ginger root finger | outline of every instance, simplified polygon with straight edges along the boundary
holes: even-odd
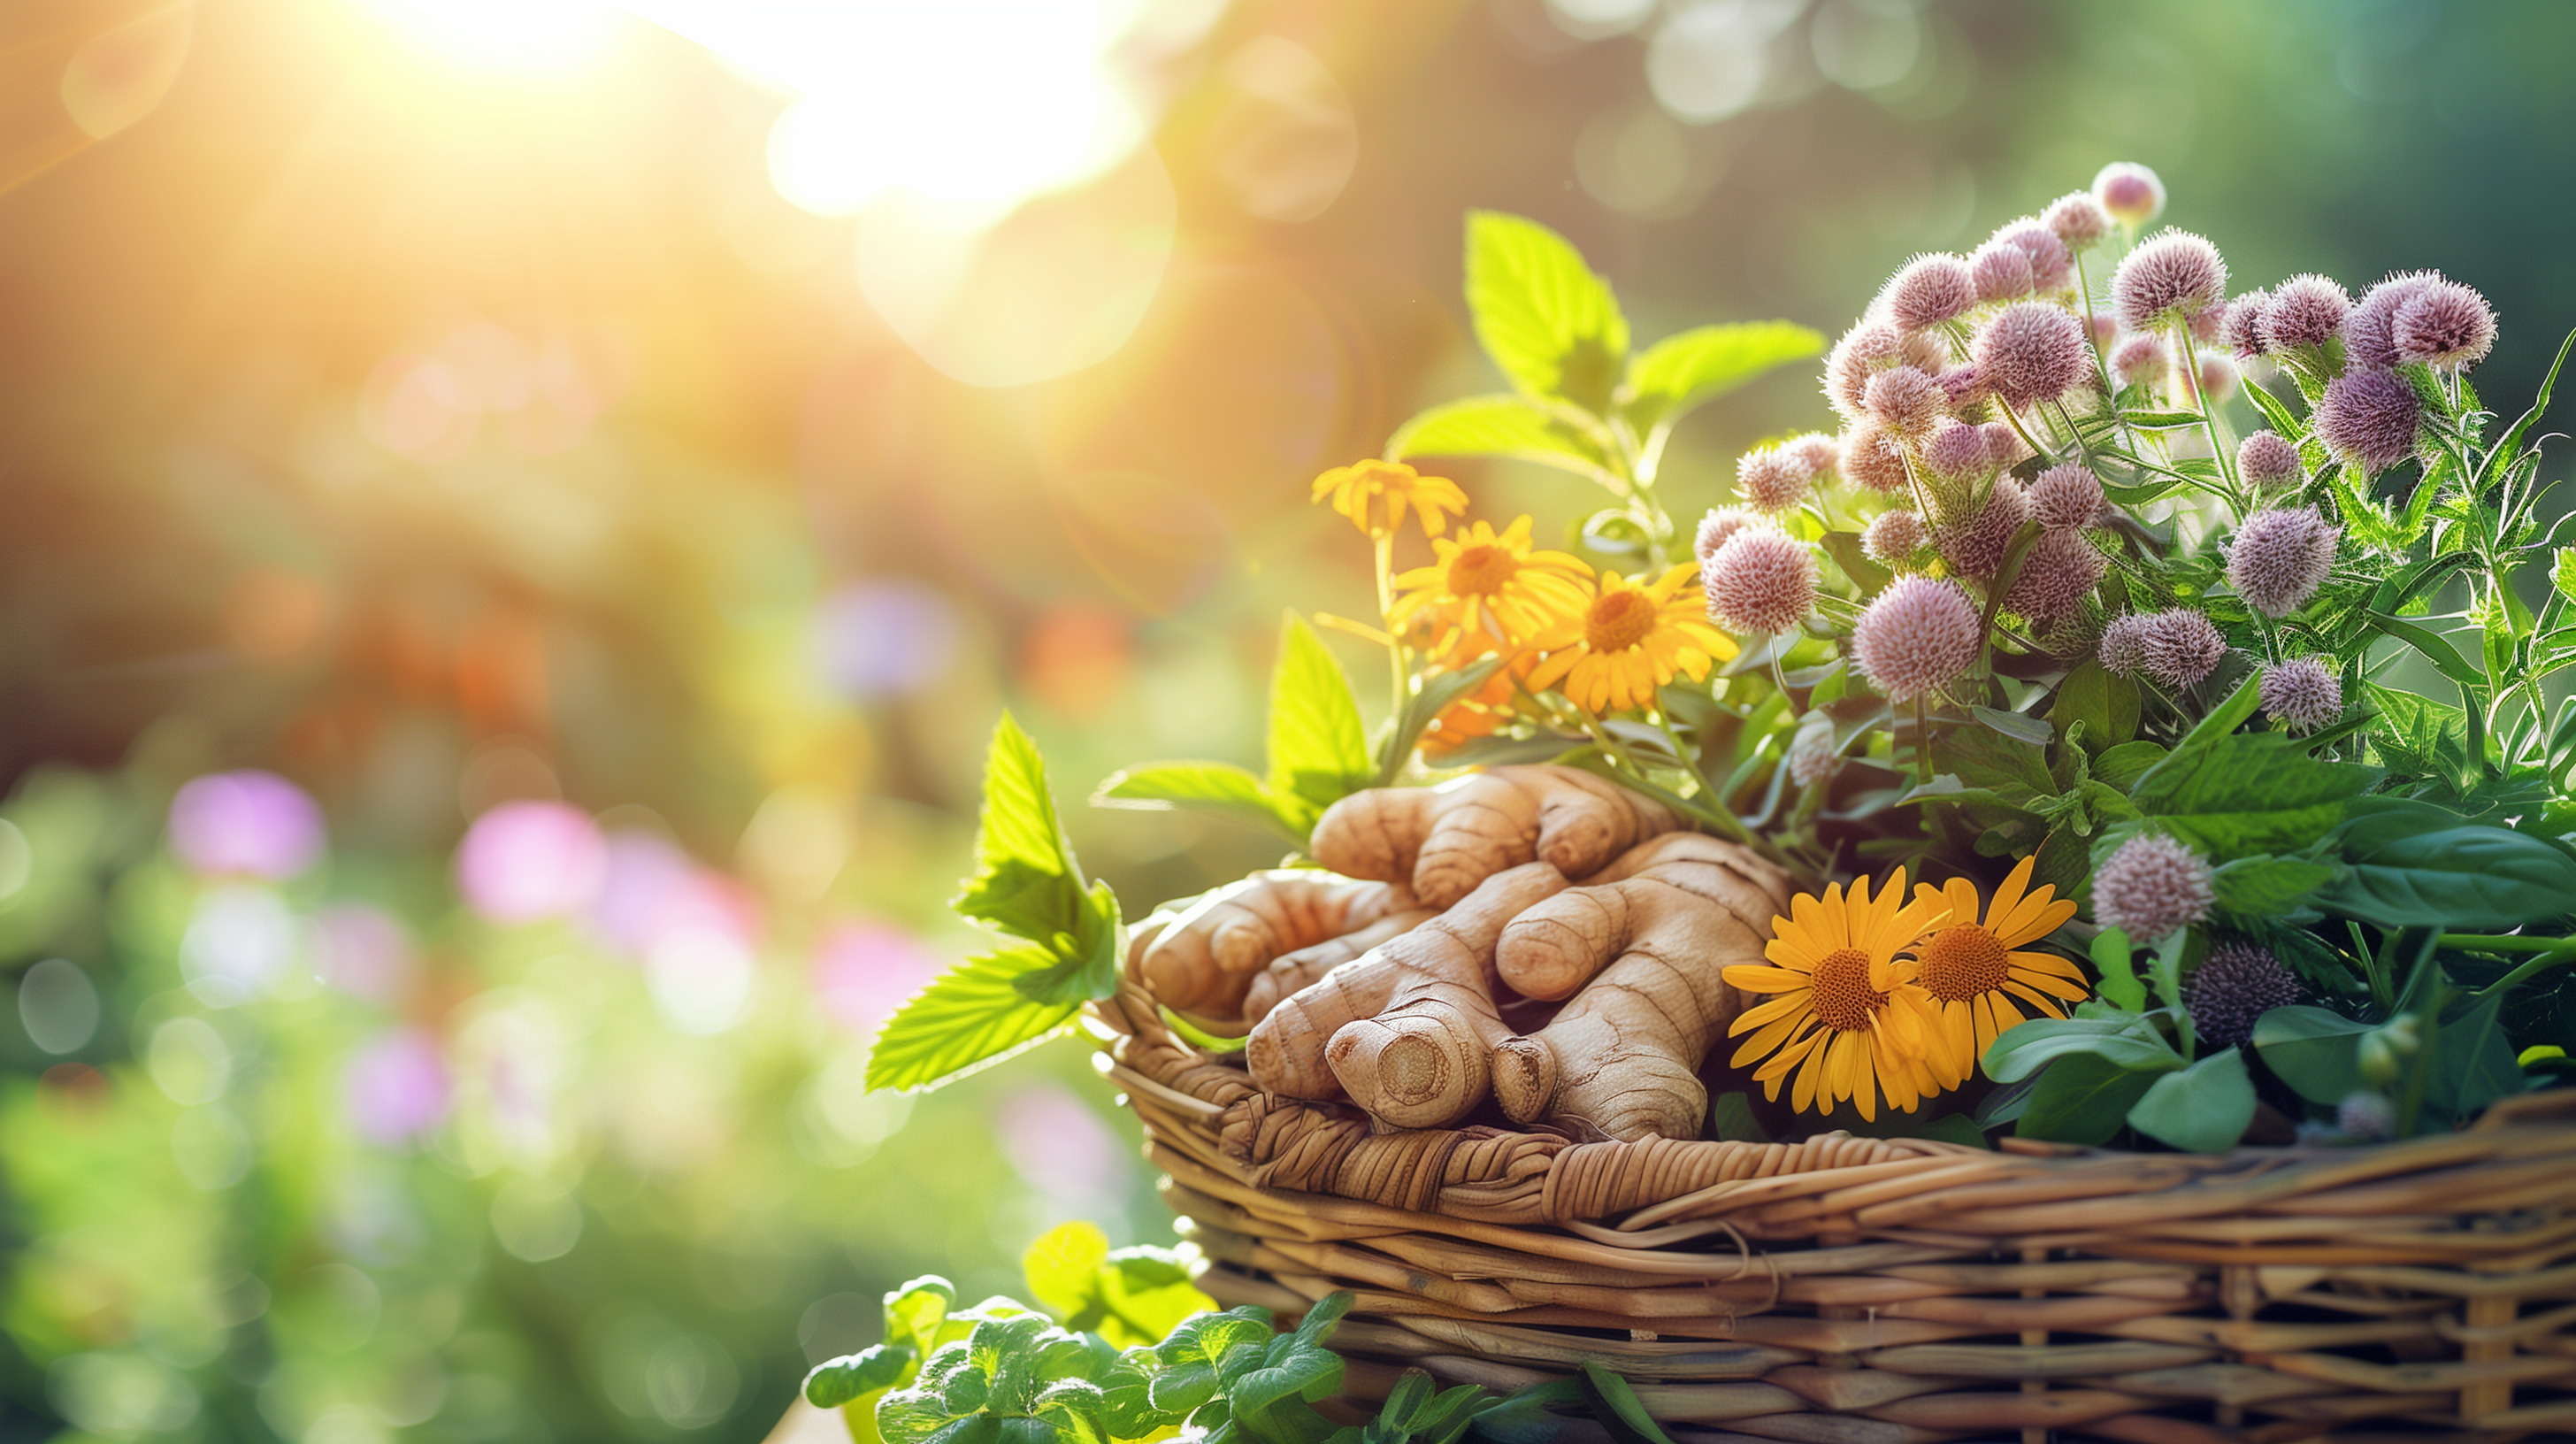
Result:
[[[1497,946],[1497,970],[1504,984],[1523,996],[1544,1001],[1570,998],[1620,954],[1616,940],[1636,931],[1629,912],[1635,900],[1660,898],[1660,890],[1620,886],[1641,877],[1678,888],[1728,911],[1765,938],[1772,919],[1788,910],[1788,874],[1745,847],[1700,834],[1670,832],[1628,850],[1605,868],[1516,918]]]
[[[1697,1138],[1708,1101],[1697,1071],[1709,1048],[1746,1004],[1741,994],[1722,979],[1726,964],[1760,961],[1772,918],[1788,908],[1787,875],[1745,850],[1712,838],[1663,843],[1656,858],[1617,881],[1575,889],[1535,906],[1505,929],[1497,958],[1533,951],[1560,953],[1571,935],[1584,939],[1583,955],[1605,962],[1549,1025],[1534,1035],[1504,1040],[1492,1060],[1493,1095],[1514,1122],[1554,1119],[1611,1139]]]
[[[1266,1091],[1297,1098],[1328,1099],[1343,1096],[1345,1084],[1327,1055],[1342,1032],[1387,1010],[1400,991],[1453,978],[1481,994],[1484,1012],[1491,1013],[1492,950],[1505,922],[1527,905],[1564,888],[1566,880],[1550,866],[1535,864],[1495,877],[1462,904],[1336,968],[1316,982],[1278,1003],[1252,1030],[1244,1057],[1254,1083]]]
[[[1410,911],[1415,904],[1403,883],[1359,881],[1308,871],[1286,870],[1256,874],[1203,896],[1173,918],[1143,955],[1141,975],[1159,1002],[1181,1012],[1211,1019],[1241,1017],[1246,990],[1273,960],[1369,926],[1389,914]]]
[[[1370,950],[1439,915],[1434,910],[1417,908],[1389,914],[1354,931],[1279,956],[1251,981],[1241,1003],[1241,1016],[1247,1023],[1257,1023],[1283,1001],[1319,981],[1336,968],[1359,958]]]
[[[1461,1121],[1488,1096],[1492,1055],[1514,1031],[1501,1020],[1496,1004],[1495,947],[1509,919],[1568,886],[1564,876],[1551,863],[1533,862],[1492,876],[1444,915],[1385,945],[1379,953],[1400,969],[1383,1008],[1337,1027],[1324,1050],[1325,1060],[1350,1099],[1386,1125],[1409,1128],[1447,1127]]]
[[[1373,789],[1347,797],[1329,807],[1316,827],[1309,849],[1319,862],[1343,875],[1409,884],[1422,907],[1449,908],[1495,873],[1534,861],[1546,861],[1571,878],[1590,874],[1650,836],[1680,830],[1682,823],[1661,805],[1588,772],[1553,765],[1499,767],[1433,787]]]

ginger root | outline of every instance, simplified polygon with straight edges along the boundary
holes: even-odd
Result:
[[[1564,875],[1549,863],[1533,862],[1496,873],[1443,914],[1373,949],[1281,1002],[1253,1029],[1245,1056],[1255,1084],[1272,1093],[1319,1100],[1343,1093],[1385,1123],[1402,1127],[1443,1127],[1461,1120],[1487,1096],[1492,1051],[1512,1034],[1495,1007],[1495,948],[1509,920],[1568,886]]]
[[[1345,876],[1409,884],[1420,905],[1437,909],[1453,907],[1494,874],[1535,861],[1545,861],[1569,878],[1589,875],[1649,837],[1680,830],[1682,823],[1661,805],[1588,772],[1553,765],[1499,767],[1431,788],[1383,788],[1356,793],[1331,805],[1317,824],[1309,850],[1321,864]]]
[[[1214,1021],[1254,1021],[1283,993],[1271,992],[1257,1012],[1245,1009],[1246,993],[1275,961],[1331,959],[1313,970],[1315,976],[1399,930],[1378,929],[1389,917],[1425,918],[1402,882],[1358,881],[1310,871],[1284,870],[1256,874],[1207,894],[1170,919],[1142,955],[1142,976],[1159,1001],[1181,1013]],[[1335,940],[1370,929],[1370,940],[1344,951],[1334,948]]]
[[[1319,981],[1340,965],[1357,960],[1370,950],[1439,915],[1428,908],[1411,908],[1389,913],[1353,931],[1278,956],[1251,981],[1241,1004],[1241,1016],[1247,1024],[1257,1024],[1283,1001]]]
[[[1500,978],[1525,995],[1574,998],[1536,1035],[1503,1039],[1492,1061],[1492,1089],[1508,1118],[1523,1123],[1547,1119],[1616,1140],[1698,1137],[1708,1098],[1697,1071],[1709,1048],[1744,1006],[1742,996],[1721,977],[1727,963],[1760,961],[1773,919],[1789,910],[1788,874],[1742,846],[1695,834],[1671,834],[1636,848],[1586,883],[1537,902],[1513,919],[1498,938],[1496,967]]]

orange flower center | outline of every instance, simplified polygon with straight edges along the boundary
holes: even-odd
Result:
[[[1620,589],[1597,599],[1587,610],[1585,636],[1589,649],[1596,653],[1624,651],[1641,643],[1654,631],[1657,619],[1655,604],[1643,592]]]
[[[1462,549],[1450,565],[1447,574],[1447,587],[1451,594],[1460,597],[1497,595],[1516,575],[1520,566],[1507,548],[1494,545],[1478,545]]]
[[[1828,1027],[1841,1032],[1867,1031],[1872,1027],[1875,1015],[1887,1004],[1888,994],[1870,986],[1870,956],[1864,951],[1847,947],[1828,955],[1817,964],[1813,974],[1813,1010],[1816,1017]]]
[[[1933,996],[1944,1001],[1961,1001],[2002,988],[2009,975],[2009,954],[1994,933],[1979,924],[1962,924],[1942,929],[1920,949],[1921,982]]]

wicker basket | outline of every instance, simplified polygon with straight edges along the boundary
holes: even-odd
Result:
[[[2493,1109],[2468,1132],[2363,1149],[2242,1149],[2222,1156],[2140,1155],[2010,1142],[2003,1152],[1833,1134],[1792,1145],[1704,1142],[1579,1143],[1556,1134],[1479,1128],[1373,1133],[1364,1114],[1259,1093],[1239,1066],[1175,1037],[1132,970],[1117,997],[1089,1010],[1104,1069],[1142,1120],[1167,1199],[1214,1265],[1201,1284],[1224,1303],[1260,1303],[1290,1316],[1333,1289],[1354,1289],[1358,1303],[1336,1336],[1356,1398],[1382,1394],[1402,1365],[1506,1389],[1559,1376],[1590,1359],[1622,1372],[1677,1439],[1875,1444],[2060,1435],[2168,1444],[2315,1439],[2576,1439],[2576,1091],[2528,1095]]]

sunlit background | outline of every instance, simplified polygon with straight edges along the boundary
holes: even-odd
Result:
[[[940,906],[964,867],[980,741],[1007,704],[1046,746],[1067,804],[1143,755],[1256,758],[1260,685],[1282,606],[1358,614],[1370,606],[1365,548],[1304,498],[1316,471],[1373,451],[1416,405],[1487,384],[1456,305],[1461,212],[1499,206],[1562,228],[1615,279],[1646,337],[1705,320],[1781,315],[1836,332],[1906,255],[1974,241],[2120,157],[2153,164],[2246,283],[2434,264],[2487,290],[2506,320],[2487,392],[2525,396],[2576,313],[2576,272],[2553,262],[2576,208],[2566,5],[2408,0],[2019,4],[1995,0],[631,0],[25,0],[0,8],[0,784],[0,1249],[0,1440],[758,1440],[811,1361],[871,1341],[878,1293],[924,1270],[997,1292],[1043,1226],[1087,1216],[1125,1243],[1170,1237],[1127,1121],[1070,1043],[916,1101],[863,1094],[864,1040],[901,997],[973,943]],[[1073,808],[1075,842],[1136,910],[1273,860],[1273,844],[1219,822]],[[1799,378],[1765,382],[1691,422],[1665,472],[1677,511],[1715,500],[1743,443],[1818,418]],[[1461,467],[1486,516],[1575,507],[1544,475]]]

